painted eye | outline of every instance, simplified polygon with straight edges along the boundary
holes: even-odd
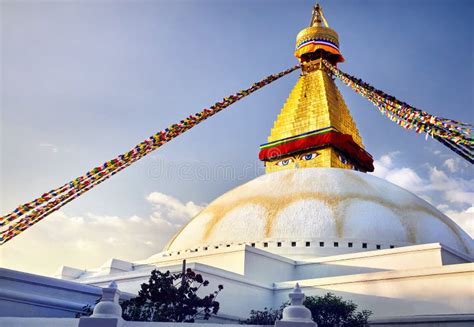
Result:
[[[348,164],[348,160],[344,157],[340,155],[338,156],[340,161],[344,164]]]
[[[301,159],[306,161],[311,160],[318,156],[318,154],[316,153],[311,153],[309,154],[303,155],[301,158]]]
[[[289,164],[291,161],[292,163],[292,159],[284,159],[286,160],[282,160],[276,164],[280,166],[285,166]]]

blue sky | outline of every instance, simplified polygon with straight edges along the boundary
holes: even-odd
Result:
[[[1,2],[1,212],[7,213],[20,203],[28,201],[130,148],[150,135],[269,74],[288,68],[296,63],[293,53],[295,36],[310,21],[312,1],[39,1],[6,1]],[[3,247],[3,265],[17,269],[51,274],[60,263],[89,267],[99,264],[112,255],[126,259],[141,259],[159,250],[176,229],[201,207],[224,192],[263,173],[258,157],[258,145],[265,142],[272,124],[298,77],[293,73],[240,102],[173,141],[67,206]],[[470,1],[359,1],[321,1],[328,22],[340,35],[341,50],[347,60],[340,68],[413,105],[433,114],[473,123],[473,43],[472,39],[474,6]],[[340,88],[363,137],[366,148],[377,160],[377,175],[403,186],[423,197],[458,221],[469,231],[474,226],[466,218],[473,213],[473,169],[438,143],[400,128],[381,115],[370,103],[339,83]],[[150,235],[143,236],[139,226],[127,229],[127,220],[148,220],[154,217],[164,223]],[[106,221],[119,224],[127,236],[106,233],[98,228],[108,228]],[[126,253],[116,244],[104,250],[104,246],[115,242],[134,246]],[[36,258],[44,258],[48,255],[47,267],[38,267]],[[90,256],[92,249],[100,249],[101,255]],[[54,250],[58,243],[64,244],[63,252]],[[71,221],[83,225],[72,229]],[[90,230],[89,236],[76,236]]]

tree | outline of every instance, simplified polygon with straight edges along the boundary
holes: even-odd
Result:
[[[81,308],[83,309],[75,314],[75,318],[87,317],[92,315],[93,313],[93,306],[90,305],[92,304],[87,304]],[[96,305],[102,300],[102,296],[96,300],[95,305]]]
[[[356,310],[358,306],[351,301],[346,301],[339,297],[331,293],[328,293],[323,296],[313,296],[305,298],[304,305],[311,311],[313,319],[318,325],[320,327],[331,327],[335,326],[346,327],[353,327],[366,326],[368,322],[368,319],[372,313],[370,310],[364,310],[358,313]]]
[[[274,325],[275,321],[281,319],[283,309],[290,303],[283,303],[279,309],[274,309],[265,307],[263,311],[257,310],[250,310],[250,317],[244,321],[240,321],[241,324],[256,325]]]
[[[350,301],[346,301],[332,293],[328,293],[323,296],[314,296],[306,297],[303,303],[311,312],[313,320],[318,324],[318,327],[332,327],[336,326],[343,327],[358,327],[367,326],[369,317],[373,312],[366,310],[360,312],[356,311],[357,305]],[[241,323],[247,324],[264,325],[273,325],[277,319],[281,319],[283,309],[290,304],[286,302],[278,309],[268,309],[266,307],[263,311],[255,310],[251,310],[249,318]]]
[[[193,322],[197,319],[201,319],[208,320],[212,314],[217,314],[220,304],[216,300],[218,293],[223,289],[223,285],[219,285],[217,290],[201,298],[197,295],[198,289],[209,286],[209,281],[203,279],[202,275],[196,273],[188,268],[184,274],[180,273],[173,274],[168,271],[163,273],[158,270],[152,270],[148,283],[143,283],[137,297],[123,302],[121,304],[123,311],[123,316],[124,320],[143,321],[182,322]]]

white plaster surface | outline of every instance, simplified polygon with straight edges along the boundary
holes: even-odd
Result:
[[[462,264],[410,270],[377,272],[373,273],[312,279],[300,281],[300,286],[307,296],[316,295],[322,295],[328,292],[332,292],[347,299],[354,301],[361,308],[372,310],[376,319],[391,316],[404,316],[450,314],[472,314],[474,299],[474,263],[469,263]],[[275,284],[275,303],[284,301],[288,292],[294,283],[293,281]]]
[[[403,317],[422,314],[428,315],[441,314],[451,315],[472,313],[474,286],[474,268],[471,257],[437,243],[347,254],[297,261],[245,245],[224,247],[207,252],[187,252],[178,258],[157,256],[151,261],[130,264],[131,270],[105,275],[101,269],[85,274],[75,282],[22,273],[4,269],[0,271],[0,316],[17,316],[70,317],[85,304],[94,302],[100,295],[100,288],[107,287],[114,279],[125,298],[136,295],[141,284],[148,280],[151,270],[157,268],[163,271],[181,272],[181,259],[186,258],[188,267],[201,274],[210,281],[210,287],[201,290],[204,294],[217,288],[220,283],[225,287],[217,299],[221,302],[220,321],[231,322],[248,317],[250,310],[268,307],[279,307],[287,298],[288,293],[298,280],[306,295],[324,294],[329,291],[354,301],[362,309],[371,309],[376,314],[374,318],[393,316]],[[129,265],[122,263],[125,268]]]
[[[0,316],[20,316],[27,317],[31,316],[54,317],[74,317],[77,312],[81,310],[84,305],[89,304],[94,304],[102,293],[101,289],[97,287],[88,285],[82,285],[74,282],[30,274],[12,270],[0,268]]]
[[[449,316],[474,313],[474,268],[472,261],[473,240],[456,224],[429,204],[411,193],[377,177],[353,171],[336,169],[309,169],[287,170],[262,176],[227,193],[215,200],[176,235],[166,250],[141,261],[129,262],[112,258],[99,268],[84,270],[64,266],[59,271],[60,280],[0,268],[0,316],[32,317],[71,317],[85,305],[93,303],[100,295],[102,289],[115,280],[125,299],[136,295],[142,283],[147,282],[152,270],[180,272],[185,258],[187,265],[210,281],[210,287],[200,290],[204,294],[216,289],[219,284],[225,285],[218,299],[221,304],[219,321],[234,322],[248,317],[250,310],[268,307],[279,307],[297,281],[308,296],[333,292],[358,304],[361,309],[372,309],[376,318],[442,314]],[[64,324],[51,320],[50,326],[74,326],[67,320],[63,320]],[[21,326],[23,320],[17,319],[14,326]],[[126,326],[141,326],[133,322]]]
[[[293,249],[281,249],[274,247],[265,250],[295,258],[321,256],[353,252],[345,246],[347,240],[370,243],[368,249],[378,244],[386,246],[417,244],[440,242],[458,251],[468,254],[473,254],[473,240],[449,218],[425,201],[411,193],[378,177],[354,171],[332,168],[310,168],[306,169],[286,170],[261,176],[226,193],[214,201],[199,214],[170,241],[167,250],[171,252],[202,247],[206,245],[288,241],[311,241],[315,244],[320,241],[339,242],[343,245],[336,249],[329,246],[321,248],[312,245],[311,250],[297,246]]]
[[[80,319],[62,318],[8,318],[0,317],[0,326],[11,327],[79,327]],[[182,327],[184,323],[160,322],[138,322],[124,321],[113,327]],[[192,324],[193,327],[214,327],[218,325],[212,323],[196,323],[198,322]],[[104,322],[99,320],[90,327],[105,327]],[[240,327],[243,325],[237,324],[226,324],[227,327]],[[245,325],[249,327],[257,327],[257,325]]]
[[[437,315],[433,316],[417,316],[401,318],[397,317],[390,319],[373,320],[369,322],[369,326],[398,327],[472,327],[474,323],[474,315]],[[79,327],[79,319],[51,318],[4,318],[0,317],[0,326],[17,327]],[[180,327],[183,323],[149,322],[125,322],[116,327]],[[216,327],[215,323],[194,323],[192,327]],[[240,327],[243,325],[235,324],[225,324],[229,327]],[[94,327],[105,327],[103,323],[98,322]],[[257,325],[245,325],[249,327],[257,327]]]
[[[421,306],[419,310],[410,308],[412,304],[423,303],[428,306],[433,300],[435,309],[441,303],[447,310],[446,314],[466,313],[449,304],[457,297],[467,299],[469,293],[474,293],[474,289],[469,287],[473,274],[469,273],[471,257],[437,243],[389,249],[377,250],[296,261],[263,250],[244,245],[227,247],[201,252],[185,252],[178,258],[156,256],[149,260],[145,260],[132,271],[118,275],[109,276],[93,275],[79,280],[80,282],[105,287],[112,278],[117,281],[120,289],[132,294],[137,292],[141,283],[147,280],[149,273],[155,266],[162,270],[168,270],[177,272],[181,270],[181,259],[186,258],[188,266],[200,273],[211,282],[211,289],[222,283],[225,288],[218,298],[222,305],[220,313],[234,319],[247,317],[251,309],[262,309],[266,307],[279,307],[287,295],[277,296],[280,285],[292,285],[297,281],[312,290],[303,289],[307,295],[330,290],[350,299],[355,297],[361,308],[377,307],[377,313],[380,317],[397,315],[402,316],[406,314],[423,314],[426,309]],[[441,299],[429,297],[429,291],[411,292],[418,285],[425,287],[435,280],[432,275],[444,275],[450,268],[449,263],[460,264],[466,271],[457,278],[468,287],[451,292],[448,288]],[[396,290],[399,298],[384,297],[386,287],[389,295],[394,287],[392,273],[413,275],[413,285],[406,283]],[[332,289],[319,286],[321,281],[326,282],[337,279],[337,287]],[[359,276],[357,281],[361,288],[353,290],[355,276]],[[395,300],[400,309],[393,310],[391,304]],[[306,282],[315,284],[309,287]],[[373,284],[376,278],[378,282]]]

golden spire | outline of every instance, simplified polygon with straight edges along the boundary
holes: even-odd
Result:
[[[333,167],[366,171],[373,170],[372,159],[369,154],[365,152],[361,137],[342,96],[334,82],[331,76],[322,63],[324,59],[335,65],[344,60],[339,51],[339,39],[337,33],[329,27],[320,6],[316,5],[313,9],[310,26],[304,29],[297,35],[295,56],[302,62],[302,73],[276,120],[268,138],[268,143],[262,145],[259,157],[265,162],[266,173],[291,168],[322,167]]]
[[[313,8],[311,21],[309,25],[309,26],[318,27],[322,26],[323,19],[326,27],[329,27],[326,20],[323,15],[322,10],[322,9],[319,4],[316,4]]]
[[[335,64],[339,62],[343,62],[344,60],[339,50],[339,36],[334,30],[330,28],[328,23],[319,4],[316,4],[313,8],[310,25],[299,32],[296,38],[296,45],[295,56],[302,62],[313,60],[315,53],[318,54],[322,51],[327,53],[329,61]]]

